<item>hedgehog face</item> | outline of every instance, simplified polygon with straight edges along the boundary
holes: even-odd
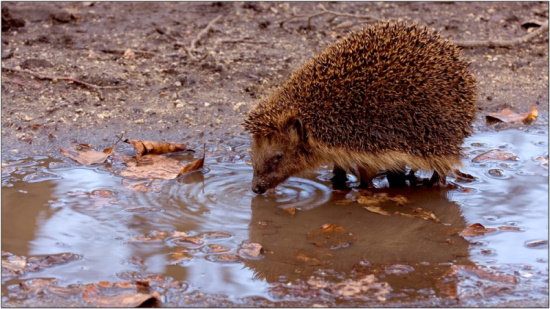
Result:
[[[252,144],[252,162],[254,170],[252,185],[252,190],[256,193],[260,194],[269,189],[274,188],[294,174],[307,168],[307,154],[305,144],[305,136],[301,122],[298,120],[294,120],[279,132],[268,135],[255,135]]]

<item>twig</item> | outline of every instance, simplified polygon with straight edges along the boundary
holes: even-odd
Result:
[[[196,49],[196,45],[210,30],[215,22],[217,22],[222,16],[223,15],[218,15],[218,16],[209,22],[205,28],[200,31],[195,39],[191,42],[190,47],[187,51],[189,55],[192,59],[197,60],[197,59],[193,53],[194,53]]]
[[[69,77],[63,77],[43,75],[31,71],[13,68],[3,66],[1,71],[9,71],[19,73],[23,73],[28,74],[42,80],[50,80],[52,81],[63,80],[67,81],[71,83],[79,84],[86,87],[93,89],[98,93],[100,100],[105,100],[101,89],[120,89],[126,86],[100,86],[83,81],[75,78]]]
[[[265,41],[256,41],[252,38],[248,37],[242,37],[244,38],[232,39],[228,39],[219,41],[222,43],[235,43],[235,44],[239,43],[258,44],[269,44],[269,42]]]
[[[310,15],[301,15],[297,14],[294,6],[293,11],[293,16],[290,18],[283,21],[279,23],[280,27],[283,28],[285,23],[291,20],[299,18],[307,18],[307,29],[310,30],[312,29],[311,24],[311,20],[315,17],[327,14],[330,14],[335,16],[339,16],[350,17],[360,19],[371,19],[376,21],[380,21],[382,20],[374,16],[366,15],[352,14],[348,13],[338,12],[326,9],[323,5],[319,5],[321,12],[317,12]]]
[[[526,43],[530,41],[534,38],[547,31],[549,26],[548,20],[541,25],[538,29],[524,36],[509,40],[480,40],[458,41],[454,41],[455,44],[461,47],[471,48],[476,47],[508,47],[521,44]]]
[[[124,54],[129,50],[137,54],[154,55],[158,54],[157,53],[150,51],[135,49],[125,49],[127,50],[122,49],[102,48],[101,47],[100,51],[105,53],[118,54]]]

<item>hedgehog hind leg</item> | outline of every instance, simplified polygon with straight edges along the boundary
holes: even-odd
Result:
[[[333,172],[334,176],[331,179],[333,183],[333,189],[336,190],[344,190],[348,189],[346,184],[347,180],[346,170],[335,164],[334,167]]]
[[[442,176],[436,171],[435,170],[429,180],[425,180],[424,183],[425,186],[431,187],[435,185],[437,187],[444,187],[446,184],[446,177],[444,176]]]
[[[374,188],[373,179],[375,175],[372,172],[365,168],[361,167],[357,167],[357,175],[359,178],[359,184],[358,188],[363,189],[365,189]]]
[[[397,188],[406,187],[407,185],[406,180],[408,179],[408,175],[407,175],[405,170],[393,171],[388,170],[386,174],[386,177],[391,188]]]

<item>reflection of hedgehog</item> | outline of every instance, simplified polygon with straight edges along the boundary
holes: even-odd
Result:
[[[421,26],[384,23],[376,25],[352,34],[333,44],[298,69],[283,86],[258,104],[245,121],[244,128],[253,133],[252,156],[254,170],[253,189],[257,194],[274,187],[296,173],[334,162],[337,175],[346,177],[344,170],[358,170],[364,185],[380,170],[402,174],[408,165],[412,170],[433,170],[432,184],[460,165],[461,145],[466,137],[471,133],[475,110],[475,79],[468,70],[468,64],[462,59],[456,46]]]

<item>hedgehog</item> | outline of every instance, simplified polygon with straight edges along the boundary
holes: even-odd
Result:
[[[385,172],[389,181],[401,179],[419,170],[433,173],[427,184],[445,185],[445,176],[451,175],[461,164],[461,145],[473,130],[472,123],[475,117],[476,81],[469,69],[469,62],[463,59],[457,46],[437,33],[415,23],[409,25],[402,22],[384,22],[351,33],[333,44],[301,66],[279,87],[268,96],[259,100],[258,104],[249,112],[243,124],[244,128],[252,134],[251,155],[253,170],[252,190],[259,194],[277,186],[291,176],[326,165],[334,164],[334,185],[345,183],[347,172],[357,175],[361,187],[372,187],[372,180],[379,172]]]

